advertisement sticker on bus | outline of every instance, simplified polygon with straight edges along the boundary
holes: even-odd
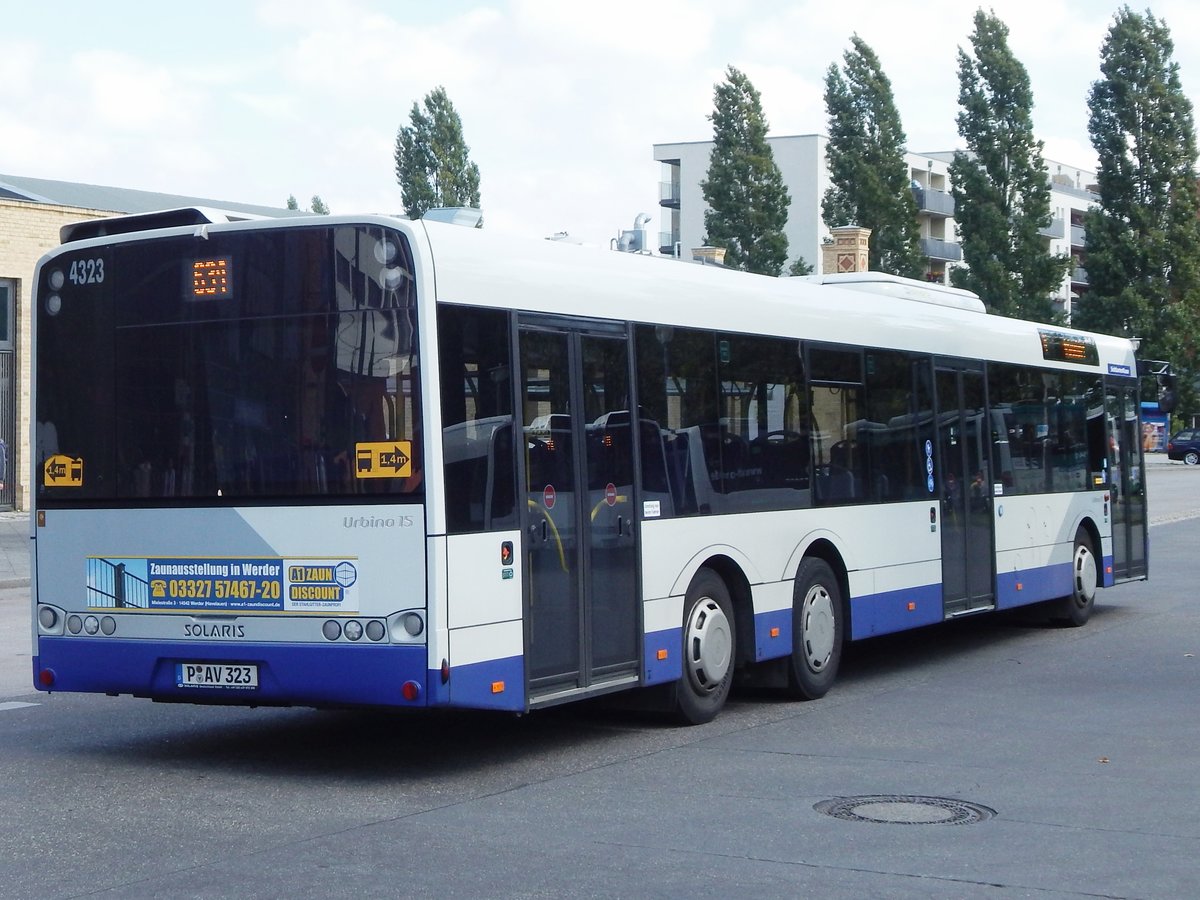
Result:
[[[88,607],[157,611],[223,612],[292,612],[297,611],[354,612],[359,610],[357,565],[352,559],[288,558],[108,558],[92,557],[87,560]]]

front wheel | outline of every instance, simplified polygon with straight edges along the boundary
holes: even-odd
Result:
[[[731,599],[725,582],[711,569],[702,569],[692,581],[685,598],[683,624],[683,660],[684,676],[676,685],[676,715],[684,724],[704,724],[714,719],[724,705],[730,691],[735,661],[736,633]]]
[[[1072,560],[1072,589],[1070,594],[1058,600],[1054,618],[1061,623],[1070,627],[1078,627],[1086,624],[1092,612],[1099,580],[1099,567],[1090,536],[1082,528],[1077,532]]]
[[[792,626],[793,648],[788,669],[789,692],[798,698],[811,700],[823,697],[834,683],[839,665],[844,635],[843,603],[840,585],[831,567],[823,560],[811,557],[802,561],[795,579]]]
[[[1200,452],[1194,450],[1190,450],[1185,453],[1183,460],[1187,465],[1195,465],[1200,464]]]

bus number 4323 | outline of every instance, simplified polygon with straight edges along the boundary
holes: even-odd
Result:
[[[104,260],[100,258],[89,258],[72,261],[68,276],[72,284],[76,285],[99,284],[105,280]]]

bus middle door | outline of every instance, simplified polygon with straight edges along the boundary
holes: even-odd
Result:
[[[639,670],[639,623],[633,486],[635,425],[630,414],[629,351],[625,328],[587,329],[524,318],[519,334],[526,491],[524,518],[526,585],[526,647],[531,705],[612,685],[636,682]]]

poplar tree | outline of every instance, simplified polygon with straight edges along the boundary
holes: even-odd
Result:
[[[767,139],[768,126],[761,107],[760,95],[745,74],[729,65],[725,81],[714,86],[714,111],[709,117],[714,129],[714,145],[706,178],[700,183],[707,206],[704,216],[706,245],[726,248],[725,265],[746,271],[779,276],[787,259],[787,239],[784,232],[790,199]]]
[[[1181,409],[1195,408],[1191,378],[1197,371],[1197,312],[1200,306],[1200,231],[1196,176],[1197,145],[1192,105],[1181,86],[1178,63],[1173,60],[1173,44],[1167,24],[1150,13],[1138,14],[1125,7],[1117,12],[1101,50],[1101,79],[1093,84],[1089,97],[1089,133],[1098,157],[1099,202],[1086,213],[1085,260],[1089,288],[1081,303],[1077,322],[1087,329],[1140,336],[1142,357],[1170,361],[1180,373]]]
[[[398,129],[394,152],[395,174],[402,191],[402,201],[406,214],[413,219],[421,218],[430,208],[449,207],[480,207],[480,173],[477,165],[470,160],[468,147],[464,139],[462,122],[444,88],[439,86],[424,97],[424,111],[415,101],[409,115],[410,123]]]
[[[1061,286],[1070,260],[1064,255],[1050,255],[1047,239],[1038,232],[1051,223],[1050,188],[1044,162],[1042,142],[1033,137],[1032,115],[1033,97],[1027,70],[1008,48],[1008,27],[995,16],[976,11],[973,31],[970,39],[975,58],[958,48],[960,111],[955,119],[968,152],[957,152],[950,167],[956,219],[966,268],[955,268],[951,275],[953,284],[976,292],[993,313],[1048,323],[1054,319],[1053,293]]]
[[[304,211],[310,211],[314,214],[323,215],[327,215],[331,212],[319,195],[313,195],[310,208]],[[299,211],[299,205],[294,195],[289,194],[286,203],[286,209],[294,211]]]
[[[869,243],[869,269],[914,278],[922,277],[926,262],[920,251],[917,207],[912,191],[905,151],[906,138],[895,103],[891,85],[871,47],[855,34],[851,39],[852,49],[845,51],[843,70],[833,63],[826,74],[825,102],[829,126],[829,139],[826,150],[831,182],[822,201],[823,222],[831,228],[852,224],[872,228]]]

